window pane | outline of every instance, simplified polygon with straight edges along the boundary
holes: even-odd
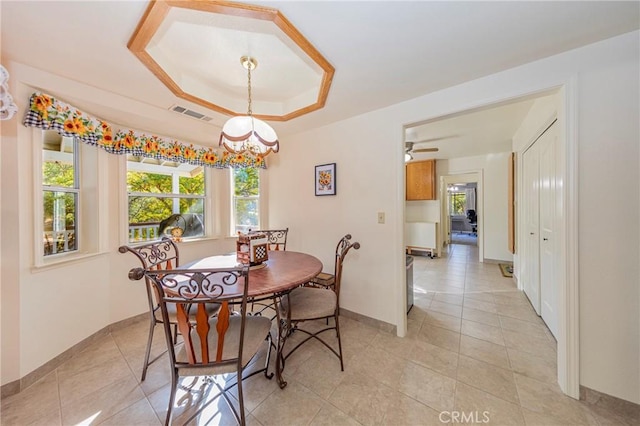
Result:
[[[257,229],[259,224],[258,203],[258,199],[248,199],[236,198],[234,204],[235,229],[236,233],[240,231],[246,233],[250,229]]]
[[[76,210],[77,200],[77,194],[58,191],[51,191],[45,190],[43,193],[43,217],[44,221],[43,226],[44,232],[43,239],[45,256],[53,254],[67,252],[77,250],[76,241],[76,232],[77,214]]]
[[[238,197],[259,196],[259,171],[255,168],[244,168],[242,169],[233,169],[234,186],[235,190],[234,196]]]
[[[74,168],[74,151],[75,143],[72,138],[62,137],[55,132],[51,131],[45,132],[43,147],[43,180],[42,178],[43,185],[61,187],[76,188]]]
[[[464,193],[451,193],[450,196],[450,202],[451,214],[456,215],[465,215],[464,206],[465,208],[466,194]]]
[[[181,228],[183,238],[204,236],[204,198],[187,199],[174,197],[161,197],[129,196],[129,240],[133,242],[159,239],[163,236],[171,236],[171,229],[175,227]],[[175,202],[179,207],[180,214],[173,214],[173,208]]]
[[[191,177],[180,176],[179,179],[180,194],[184,194],[205,195],[204,170],[200,169],[200,171],[195,175]]]
[[[144,172],[128,171],[127,174],[127,192],[154,193],[161,193],[168,194],[172,193],[172,178],[170,175]]]

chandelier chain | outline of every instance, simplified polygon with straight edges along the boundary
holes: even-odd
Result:
[[[251,68],[252,68],[251,64],[247,67],[248,75],[248,116],[252,116],[252,106],[251,87]]]

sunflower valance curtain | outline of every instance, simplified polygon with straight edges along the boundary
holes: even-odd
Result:
[[[238,154],[232,154],[226,151],[220,153],[215,149],[202,147],[153,135],[147,135],[134,130],[120,129],[114,133],[112,126],[108,123],[85,113],[49,95],[36,92],[30,97],[30,106],[23,121],[24,126],[57,131],[61,135],[75,138],[83,142],[94,146],[98,146],[113,154],[128,154],[145,157],[217,168],[243,168],[248,167],[267,168],[263,157]]]

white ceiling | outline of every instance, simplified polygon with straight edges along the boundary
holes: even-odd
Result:
[[[588,1],[547,2],[533,1],[496,2],[369,1],[263,1],[250,3],[279,9],[285,16],[336,69],[326,107],[286,122],[272,124],[281,136],[364,113],[600,40],[638,29],[640,25],[640,2]],[[126,47],[147,6],[147,1],[76,2],[42,1],[1,1],[1,42],[2,62],[14,61],[51,72],[94,88],[101,94],[64,94],[63,99],[104,119],[143,130],[205,144],[217,143],[216,130],[228,117],[176,98]],[[210,125],[167,111],[174,104],[183,104],[214,118]],[[470,126],[457,117],[456,130],[438,129],[442,133],[460,134],[462,129]],[[128,101],[117,105],[111,102],[110,92],[125,97]],[[295,72],[279,76],[286,81],[296,82]],[[523,109],[521,105],[508,113],[517,118]],[[502,144],[502,134],[495,134],[491,140]],[[486,121],[469,116],[473,122]],[[475,128],[476,141],[481,130]]]

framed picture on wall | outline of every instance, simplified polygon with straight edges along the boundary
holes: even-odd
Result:
[[[315,196],[332,195],[336,195],[336,162],[327,164],[315,166]]]

